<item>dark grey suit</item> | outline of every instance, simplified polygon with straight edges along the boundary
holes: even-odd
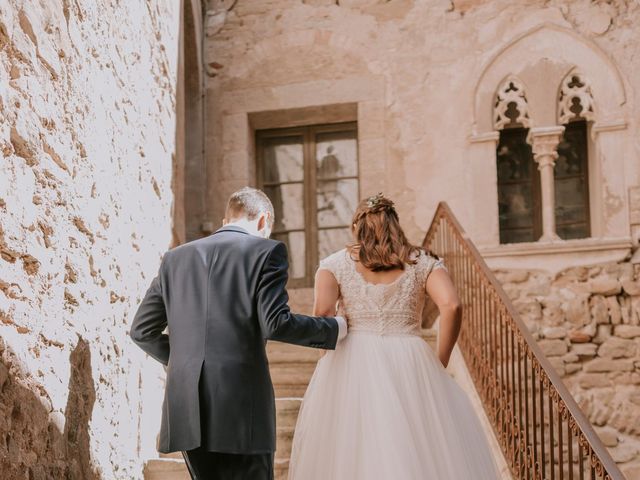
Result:
[[[196,449],[235,454],[272,454],[275,450],[275,401],[265,348],[266,340],[274,340],[319,348],[334,349],[338,338],[338,324],[334,318],[291,314],[286,290],[288,264],[286,247],[282,242],[254,237],[239,227],[228,226],[205,238],[185,244],[167,252],[162,261],[158,275],[153,281],[135,316],[131,329],[131,338],[147,353],[167,366],[166,386],[158,450],[163,453]],[[169,335],[162,333],[168,324]]]

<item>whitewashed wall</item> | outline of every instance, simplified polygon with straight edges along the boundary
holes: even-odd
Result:
[[[131,318],[171,240],[171,180],[175,133],[175,84],[179,22],[179,1],[147,0],[82,2],[67,0],[1,0],[0,5],[0,148],[3,158],[0,173],[0,335],[6,348],[0,347],[3,363],[0,372],[0,408],[7,414],[18,408],[10,402],[21,402],[22,416],[40,418],[23,394],[13,396],[19,383],[38,398],[52,425],[62,433],[73,415],[91,415],[88,424],[90,459],[103,478],[140,478],[142,458],[150,456],[158,429],[162,369],[146,358],[127,337]],[[0,439],[0,445],[25,472],[32,467],[37,479],[47,456],[35,462],[28,443],[37,443],[39,425],[34,425],[33,439],[20,440],[21,433],[6,418],[0,429],[9,428],[13,439]],[[90,379],[69,381],[83,366],[71,368],[70,355],[82,337],[89,345]],[[75,412],[67,406],[74,387],[87,400],[95,388],[95,402],[91,412]],[[91,405],[90,401],[75,401],[74,405]],[[0,469],[8,472],[6,462]]]

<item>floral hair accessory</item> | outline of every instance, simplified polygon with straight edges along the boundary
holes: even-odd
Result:
[[[369,208],[373,208],[379,204],[380,202],[384,197],[382,193],[383,192],[381,192],[376,195],[372,196],[370,196],[367,200],[367,207]]]

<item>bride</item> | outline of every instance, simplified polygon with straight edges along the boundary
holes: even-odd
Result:
[[[353,219],[353,244],[323,259],[316,276],[314,315],[343,315],[348,319],[349,333],[336,350],[328,352],[320,359],[303,401],[296,427],[289,470],[289,480],[494,480],[499,478],[486,437],[466,395],[445,370],[460,329],[461,317],[460,303],[443,262],[407,242],[392,202],[380,194],[360,202]],[[440,309],[440,326],[437,356],[421,337],[421,311],[427,294]]]

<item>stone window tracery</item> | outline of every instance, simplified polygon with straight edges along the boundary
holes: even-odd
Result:
[[[494,106],[494,126],[496,130],[501,130],[506,127],[519,126],[526,128],[530,127],[530,120],[528,104],[523,84],[516,77],[509,77],[503,82],[502,86],[498,89]]]
[[[591,90],[590,84],[584,75],[579,72],[575,72],[569,74],[563,79],[559,93],[558,104],[558,124],[564,125],[576,119],[584,119],[593,122],[595,113],[594,108],[594,101]]]

